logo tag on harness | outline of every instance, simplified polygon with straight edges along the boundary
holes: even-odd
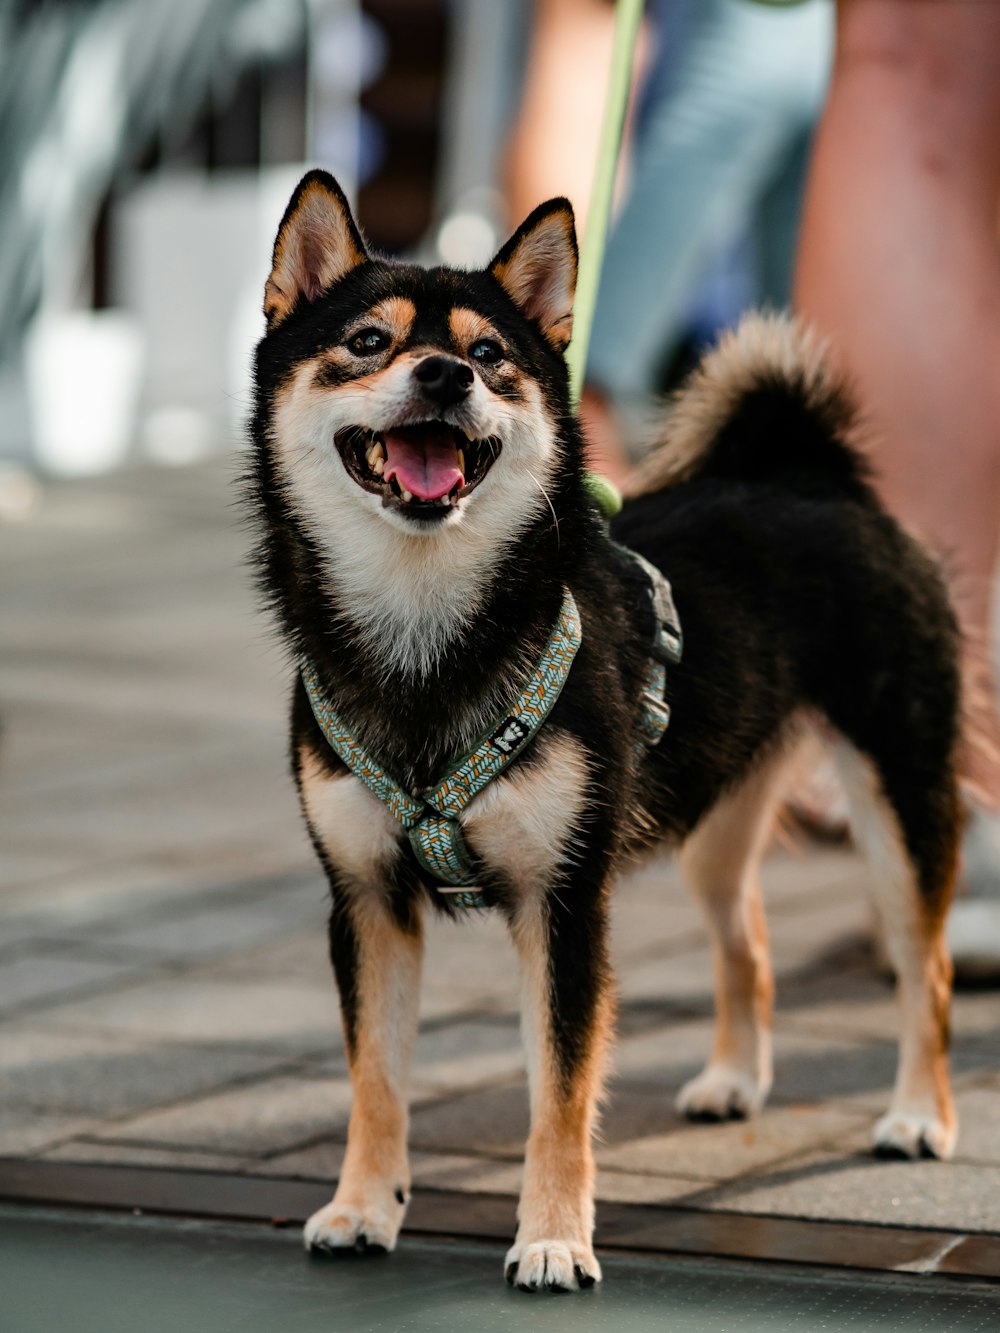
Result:
[[[489,743],[506,755],[513,753],[530,734],[528,727],[512,716],[508,716],[488,738]]]

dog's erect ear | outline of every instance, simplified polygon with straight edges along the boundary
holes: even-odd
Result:
[[[556,198],[537,207],[496,255],[488,269],[528,318],[538,323],[545,336],[558,351],[564,350],[570,340],[572,329],[572,307],[577,274],[577,249],[573,209],[567,198]]]
[[[300,298],[313,301],[334,283],[368,258],[364,244],[344,193],[332,176],[322,170],[312,170],[300,181],[281,220],[274,248],[272,270],[265,287],[264,310],[269,331],[285,319]]]

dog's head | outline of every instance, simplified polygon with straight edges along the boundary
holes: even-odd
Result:
[[[562,353],[570,337],[577,256],[572,208],[566,200],[554,200],[536,209],[483,271],[469,273],[388,262],[369,254],[342,191],[328,174],[314,170],[300,182],[281,222],[265,292],[267,332],[258,349],[257,373],[268,438],[284,486],[310,490],[314,517],[318,506],[333,525],[345,518],[354,529],[359,519],[429,538],[464,525],[521,528],[547,506],[544,494],[561,459],[560,423],[567,411],[567,382]]]

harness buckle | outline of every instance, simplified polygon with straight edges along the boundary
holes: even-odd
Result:
[[[663,699],[647,690],[643,692],[640,716],[640,726],[645,742],[650,745],[657,745],[669,726],[671,718],[671,708]]]

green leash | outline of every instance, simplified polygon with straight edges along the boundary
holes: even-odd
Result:
[[[565,356],[569,369],[572,404],[577,405],[581,395],[603,259],[609,226],[615,178],[628,101],[635,47],[643,10],[643,0],[617,0],[614,36],[608,91],[604,109],[589,212],[581,253],[574,308],[573,335]],[[589,473],[588,487],[599,508],[609,519],[620,510],[622,501],[616,487],[605,478]]]

